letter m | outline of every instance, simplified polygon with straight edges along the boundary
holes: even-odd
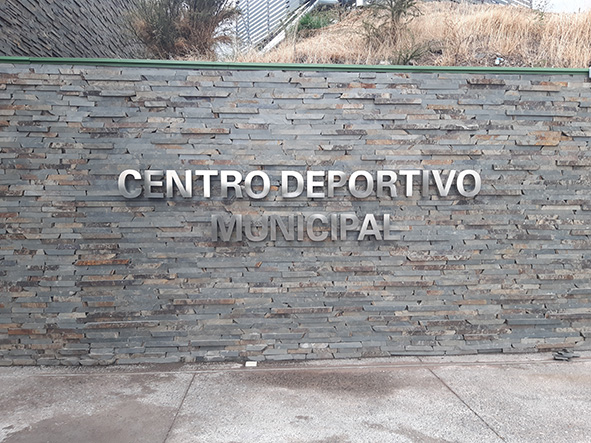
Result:
[[[212,215],[211,219],[212,235],[212,240],[217,242],[221,238],[222,241],[227,242],[231,241],[232,233],[236,232],[235,241],[242,241],[242,214],[227,217],[220,215]]]

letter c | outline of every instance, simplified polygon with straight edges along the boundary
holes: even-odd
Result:
[[[135,170],[129,169],[124,171],[119,175],[118,182],[118,187],[120,194],[126,198],[130,199],[138,197],[142,193],[141,186],[132,191],[129,191],[126,186],[126,180],[128,176],[132,176],[133,180],[141,180],[141,174]]]

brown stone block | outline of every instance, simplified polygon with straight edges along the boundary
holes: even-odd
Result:
[[[234,299],[175,299],[173,301],[173,305],[230,305],[235,304],[236,300]]]
[[[542,352],[546,352],[559,351],[565,348],[565,347],[569,348],[572,347],[572,343],[568,342],[564,342],[560,343],[544,343],[536,344],[535,347],[538,351]]]
[[[227,134],[231,133],[229,128],[185,128],[180,130],[181,134],[200,134],[204,135],[211,134]]]
[[[553,314],[555,313],[550,313],[545,316],[550,319],[558,319],[572,321],[570,322],[576,321],[580,321],[585,320],[587,321],[591,319],[591,313],[559,313]]]
[[[364,109],[365,105],[362,103],[347,103],[345,104],[338,104],[336,105],[336,109]]]
[[[336,266],[334,267],[333,268],[334,272],[348,272],[352,273],[363,272],[374,272],[375,270],[375,266]]]
[[[45,330],[25,329],[8,329],[8,335],[39,335],[44,334],[47,332]]]
[[[59,334],[59,338],[63,339],[64,340],[80,340],[84,338],[84,334],[66,331]]]
[[[91,234],[82,234],[82,238],[87,239],[118,239],[122,238],[122,234],[110,233],[95,233]]]
[[[422,99],[418,98],[417,99],[401,98],[375,98],[375,104],[380,105],[418,105],[422,103]]]
[[[464,339],[467,341],[472,341],[491,340],[495,340],[499,339],[498,334],[464,334]]]
[[[15,323],[6,323],[4,324],[0,324],[0,330],[5,329],[15,329],[19,327],[19,324]]]
[[[367,145],[394,145],[395,143],[393,140],[389,139],[378,139],[374,140],[366,140],[365,143]]]
[[[541,280],[572,280],[574,279],[574,275],[570,274],[539,274],[538,273],[537,278]]]
[[[381,282],[376,282],[373,287],[426,287],[433,286],[434,282],[430,281],[385,281]]]
[[[535,131],[529,134],[528,133],[528,138],[524,140],[517,140],[516,144],[519,146],[524,145],[532,144],[538,146],[558,146],[561,139],[562,133],[558,131]],[[529,137],[533,137],[532,141]]]
[[[289,315],[294,314],[299,314],[322,313],[331,313],[334,309],[331,307],[309,307],[305,308],[304,307],[300,308],[272,308],[271,311],[272,314],[285,314]]]
[[[445,165],[450,165],[454,163],[453,159],[448,158],[446,159],[440,159],[422,160],[421,164],[426,165],[432,166]]]
[[[562,88],[562,84],[557,83],[544,82],[548,84],[530,85],[519,86],[518,89],[519,91],[542,92],[559,92]]]
[[[84,281],[78,282],[77,281],[76,286],[81,287],[103,287],[122,286],[133,283],[130,281],[108,281],[102,280],[104,281]]]
[[[584,158],[586,159],[568,160],[557,160],[556,163],[557,166],[562,166],[581,167],[587,167],[591,166],[591,159],[588,159]]]
[[[155,321],[112,321],[98,322],[88,323],[85,325],[87,329],[110,329],[133,328],[157,327],[160,323],[154,320]]]
[[[479,86],[505,86],[506,84],[505,80],[501,79],[481,78],[470,78],[472,79],[467,79],[467,83],[470,85]]]
[[[456,109],[455,105],[442,105],[430,104],[432,105],[427,105],[427,109],[440,110],[452,110]]]
[[[94,266],[115,265],[127,265],[132,261],[129,259],[103,259],[101,260],[79,260],[75,262],[75,266]]]
[[[471,299],[467,300],[459,300],[451,302],[450,303],[452,304],[456,304],[460,306],[465,305],[485,305],[487,304],[487,300],[481,299]]]
[[[234,125],[236,129],[255,130],[266,130],[269,128],[269,124],[248,123],[235,123],[235,125]]]
[[[28,303],[22,303],[21,302],[20,307],[27,308],[45,308],[47,307],[47,303],[39,302],[35,303],[31,303],[27,302]]]

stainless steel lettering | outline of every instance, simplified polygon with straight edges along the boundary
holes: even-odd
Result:
[[[221,193],[223,198],[228,198],[228,189],[230,188],[234,189],[236,198],[242,198],[242,191],[239,183],[242,181],[242,174],[237,171],[230,170],[226,171],[221,171]],[[231,182],[229,179],[231,176],[233,179]]]
[[[322,214],[313,214],[309,216],[308,215],[306,224],[307,232],[308,237],[314,242],[318,242],[323,241],[328,237],[328,231],[322,231],[319,233],[314,232],[314,222],[319,219],[323,223],[328,223],[328,217]]]
[[[373,191],[373,185],[374,183],[372,175],[366,171],[360,170],[352,173],[349,179],[349,190],[352,195],[357,198],[367,198]],[[361,176],[364,177],[366,181],[366,186],[365,190],[361,190],[357,188],[357,178]]]
[[[192,174],[190,170],[185,170],[185,185],[183,185],[176,171],[172,170],[166,170],[166,198],[173,198],[175,185],[183,198],[191,198],[193,193],[192,178]]]
[[[124,171],[119,175],[118,182],[118,189],[120,194],[124,197],[130,199],[138,197],[142,191],[141,187],[138,187],[131,191],[127,188],[126,181],[127,183],[127,178],[131,176],[133,180],[141,180],[141,174],[135,170],[129,169]]]
[[[474,197],[480,192],[481,188],[481,177],[479,173],[473,170],[464,170],[458,174],[456,185],[459,193],[465,197]],[[471,176],[475,185],[471,191],[466,191],[464,181],[466,176]]]
[[[259,171],[253,171],[248,173],[245,179],[244,188],[245,193],[252,199],[262,199],[266,197],[270,191],[270,181],[269,177],[265,172]],[[256,177],[260,177],[262,181],[263,185],[263,189],[260,193],[256,193],[253,189],[253,179]]]
[[[282,197],[287,198],[293,198],[297,197],[301,195],[304,189],[304,181],[303,176],[299,173],[295,171],[282,171],[281,177],[281,181]],[[289,191],[290,178],[296,179],[296,189],[293,191]]]
[[[154,192],[152,187],[162,187],[164,183],[160,180],[155,180],[154,177],[163,177],[164,171],[160,170],[145,170],[144,173],[144,193],[147,198],[164,198],[164,194],[160,192]]]

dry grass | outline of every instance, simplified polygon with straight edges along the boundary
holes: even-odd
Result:
[[[552,67],[587,68],[591,61],[591,11],[577,14],[543,14],[523,8],[496,6],[480,6],[446,2],[420,4],[423,15],[413,20],[395,47],[382,46],[373,51],[363,33],[363,20],[372,20],[368,12],[353,11],[340,22],[320,31],[315,35],[304,39],[289,38],[279,47],[267,54],[252,53],[238,55],[235,60],[246,62],[305,63],[389,64],[406,63],[411,59],[411,63],[421,65],[492,66],[498,56],[504,58],[503,66]]]

